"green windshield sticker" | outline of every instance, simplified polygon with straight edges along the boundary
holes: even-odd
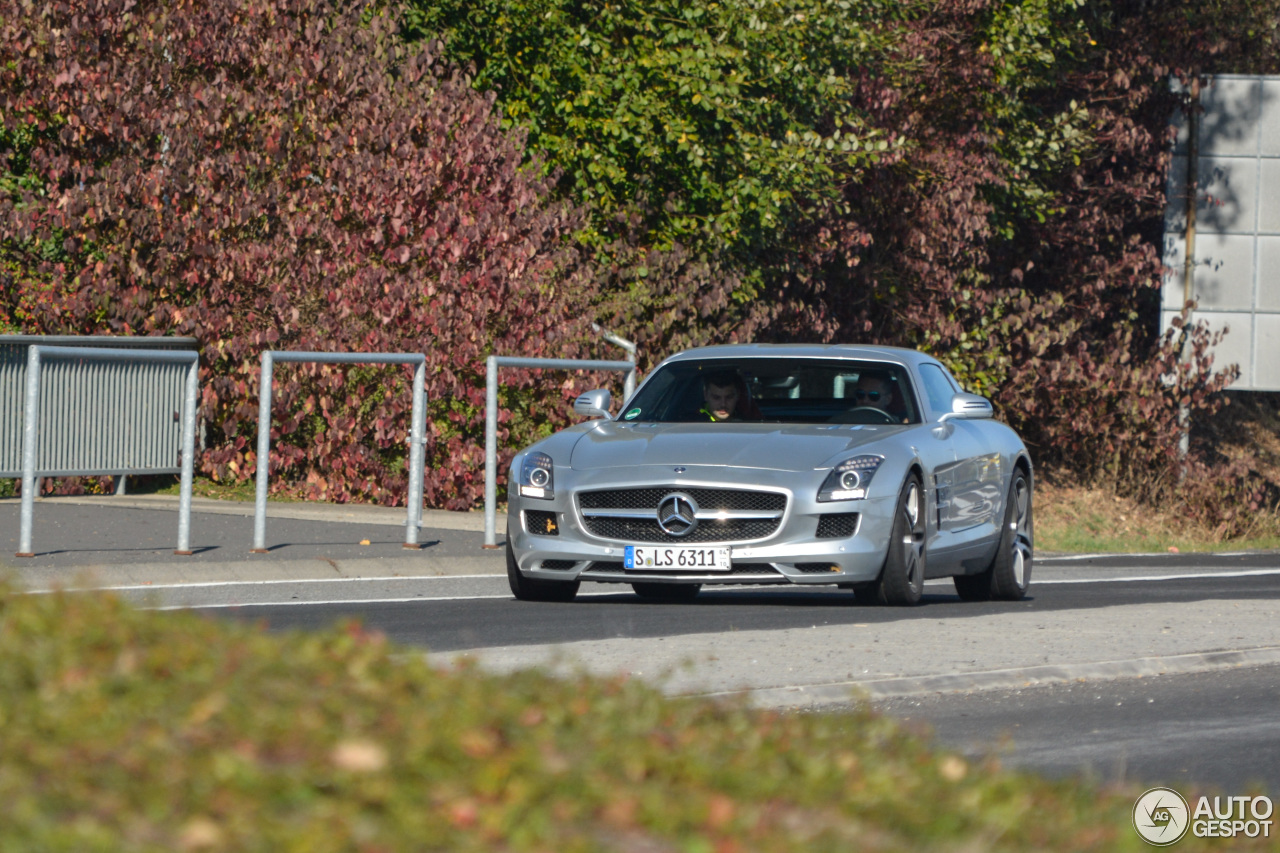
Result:
[[[625,419],[630,420],[634,419],[641,414],[641,408],[634,408],[625,414]]]

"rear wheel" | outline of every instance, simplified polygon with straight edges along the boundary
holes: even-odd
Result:
[[[649,600],[676,603],[693,601],[698,595],[701,589],[701,584],[675,584],[640,582],[635,582],[631,584],[636,594],[645,599]]]
[[[888,551],[879,581],[871,588],[855,589],[855,599],[860,602],[868,602],[873,599],[878,603],[902,606],[915,605],[921,600],[925,567],[925,527],[924,494],[919,477],[912,473],[903,485],[896,508]]]
[[[550,581],[527,578],[519,570],[508,535],[506,549],[507,573],[511,591],[517,599],[525,601],[543,601],[566,602],[573,600],[580,586],[579,581]]]
[[[954,577],[954,582],[959,596],[965,601],[984,601],[995,599],[1016,601],[1023,598],[1029,586],[1033,557],[1033,509],[1031,485],[1024,471],[1016,468],[1010,488],[999,545],[991,564],[979,574]]]

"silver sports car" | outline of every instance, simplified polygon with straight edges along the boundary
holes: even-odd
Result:
[[[1033,557],[1032,467],[1025,445],[1011,428],[994,420],[989,400],[963,391],[945,367],[927,354],[900,348],[832,345],[738,345],[700,348],[676,354],[654,369],[616,417],[610,417],[610,392],[590,391],[575,400],[574,411],[591,419],[539,441],[514,457],[510,471],[507,553],[509,584],[517,599],[570,601],[583,581],[629,584],[644,599],[691,601],[705,584],[835,584],[853,591],[855,600],[910,606],[920,601],[924,579],[951,576],[961,599],[1021,599],[1029,586]]]

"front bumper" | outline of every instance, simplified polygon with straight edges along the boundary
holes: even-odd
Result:
[[[612,471],[573,472],[572,482],[558,482],[554,499],[546,500],[510,495],[508,513],[508,537],[520,572],[533,579],[625,583],[640,581],[709,584],[852,584],[876,580],[886,556],[897,496],[820,503],[816,501],[817,487],[795,488],[796,475],[778,471],[690,466],[684,474],[673,477],[669,466],[656,466],[652,471],[637,470],[623,483]],[[627,545],[691,544],[675,538],[661,543],[607,538],[591,533],[576,496],[582,492],[604,489],[656,489],[759,490],[786,494],[786,506],[776,532],[750,541],[697,541],[697,545],[730,548],[731,571],[625,570],[622,556]],[[830,516],[857,513],[857,522],[832,525]],[[838,535],[831,535],[832,527],[843,527]]]

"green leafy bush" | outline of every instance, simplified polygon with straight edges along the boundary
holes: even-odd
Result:
[[[865,711],[838,715],[782,714],[702,701],[672,699],[626,678],[557,680],[533,671],[498,678],[472,669],[433,670],[417,655],[349,623],[320,633],[272,635],[253,627],[179,613],[144,613],[97,594],[22,595],[0,587],[0,798],[5,804],[0,846],[13,851],[154,851],[631,850],[1140,850],[1144,846],[1129,824],[1135,790],[1106,794],[1078,781],[1048,782],[934,751],[887,719]],[[1212,849],[1188,837],[1186,849]]]
[[[678,244],[696,255],[725,255],[732,259],[739,277],[731,296],[738,301],[751,300],[786,267],[799,221],[808,221],[812,207],[837,202],[842,184],[888,151],[891,139],[869,124],[856,92],[858,68],[882,64],[897,33],[897,22],[919,6],[875,0],[832,4],[816,0],[643,3],[475,0],[416,0],[406,19],[412,36],[442,34],[450,56],[475,66],[475,87],[499,93],[506,125],[527,130],[531,148],[544,154],[546,170],[562,170],[561,185],[593,211],[587,239],[609,256],[612,242],[627,234],[629,222],[619,211],[639,218],[642,245],[665,251]]]
[[[561,193],[591,205],[591,230],[601,258],[598,311],[656,355],[689,344],[743,340],[889,343],[924,348],[948,362],[968,388],[991,397],[1027,440],[1044,471],[1149,497],[1180,474],[1181,409],[1209,417],[1231,373],[1214,379],[1204,358],[1205,329],[1189,330],[1197,357],[1188,368],[1177,368],[1181,339],[1159,335],[1162,230],[1171,116],[1179,104],[1169,86],[1170,72],[1276,70],[1277,3],[1225,1],[1194,10],[1166,4],[1065,0],[887,3],[876,0],[647,4],[414,0],[411,18],[422,31],[445,33],[448,55],[476,66],[475,86],[496,91],[507,125],[527,129],[530,148],[562,168]],[[1234,504],[1247,505],[1249,487],[1227,489]],[[1212,516],[1216,503],[1207,497],[1190,511]]]

